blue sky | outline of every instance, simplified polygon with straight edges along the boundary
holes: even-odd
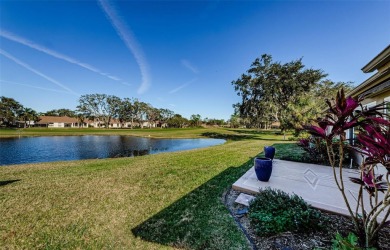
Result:
[[[358,84],[370,76],[360,71],[364,65],[388,45],[390,41],[390,1],[163,1],[4,1],[0,0],[0,95],[14,98],[25,106],[30,107],[40,112],[61,108],[76,109],[80,95],[98,93],[137,98],[158,108],[168,108],[188,118],[193,114],[199,114],[204,118],[228,119],[233,112],[232,104],[240,101],[231,83],[247,70],[256,57],[266,53],[271,54],[276,61],[286,62],[303,57],[303,63],[310,68],[323,69],[332,81],[351,81]]]

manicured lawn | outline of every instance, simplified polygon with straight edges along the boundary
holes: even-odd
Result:
[[[283,160],[311,163],[308,157],[309,157],[307,153],[300,147],[298,146],[296,142],[292,141],[291,143],[277,143],[273,144],[276,150],[276,158]]]
[[[130,158],[62,162],[0,167],[0,245],[7,249],[35,248],[64,249],[70,248],[91,249],[111,248],[138,249],[158,249],[171,247],[197,249],[248,249],[248,244],[221,201],[222,193],[252,165],[253,158],[261,152],[264,146],[280,142],[282,137],[269,132],[259,133],[248,130],[210,129],[159,130],[87,130],[91,134],[129,134],[142,136],[191,138],[205,136],[231,138],[226,144],[203,149]],[[75,134],[84,132],[60,130],[51,132],[42,130],[28,129],[21,133],[30,135]],[[9,136],[16,132],[1,130],[0,134]]]

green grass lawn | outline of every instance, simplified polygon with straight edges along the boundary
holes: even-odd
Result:
[[[298,146],[296,142],[292,141],[291,143],[277,143],[277,142],[273,144],[276,150],[276,155],[275,157],[282,160],[294,161],[299,162],[303,162],[312,163],[309,158],[308,154],[300,147]],[[263,152],[260,156],[264,156]]]
[[[262,152],[264,146],[281,142],[282,137],[269,132],[255,132],[248,130],[214,129],[152,130],[98,130],[68,129],[59,130],[27,129],[20,132],[25,135],[116,134],[161,137],[194,138],[205,136],[232,139],[222,145],[194,150],[145,156],[141,157],[47,163],[0,167],[0,247],[7,249],[104,249],[108,248],[141,249],[187,248],[192,249],[248,249],[248,244],[221,201],[222,194],[243,174],[249,169],[255,156]],[[2,136],[11,136],[18,132],[1,130]]]

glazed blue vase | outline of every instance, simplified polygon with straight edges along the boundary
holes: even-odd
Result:
[[[266,158],[270,158],[272,161],[275,155],[275,148],[271,146],[265,146],[264,149],[265,156]]]
[[[254,167],[257,178],[260,181],[266,182],[269,181],[272,171],[272,159],[263,157],[256,157],[254,161]]]

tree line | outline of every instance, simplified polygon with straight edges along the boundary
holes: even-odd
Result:
[[[87,94],[82,96],[78,99],[79,104],[75,110],[63,108],[50,110],[43,113],[39,113],[30,108],[27,108],[12,98],[0,96],[0,125],[10,127],[14,126],[18,122],[24,122],[24,127],[29,127],[32,121],[37,122],[40,116],[65,116],[77,118],[81,124],[87,121],[95,121],[100,126],[108,127],[115,120],[120,122],[122,128],[127,122],[132,129],[134,126],[144,128],[144,121],[150,127],[162,126],[174,128],[193,127],[198,127],[204,124],[209,125],[216,125],[221,126],[227,123],[223,120],[205,118],[203,121],[199,114],[194,114],[188,119],[179,114],[176,114],[171,110],[164,108],[154,108],[151,104],[143,102],[135,98],[120,98],[114,95],[98,94]]]
[[[246,127],[259,128],[268,128],[274,123],[278,123],[282,131],[293,129],[298,133],[302,130],[302,125],[325,111],[324,99],[329,99],[333,97],[340,88],[344,88],[347,92],[352,89],[350,83],[338,82],[336,83],[324,78],[328,75],[319,69],[307,69],[300,58],[287,63],[275,62],[271,55],[265,54],[259,58],[256,58],[248,70],[232,83],[236,92],[241,98],[241,102],[233,105],[235,112],[231,119],[235,125],[239,122],[244,123]]]

